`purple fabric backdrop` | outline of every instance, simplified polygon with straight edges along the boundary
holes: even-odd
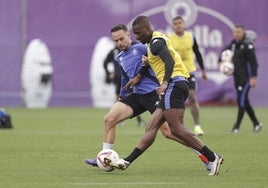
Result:
[[[198,79],[199,88],[198,96],[201,103],[216,101],[227,101],[236,99],[231,78],[226,79],[218,72],[215,61],[220,51],[232,38],[231,25],[237,23],[242,23],[246,29],[253,30],[259,35],[255,43],[259,65],[258,86],[251,93],[253,105],[268,106],[268,101],[265,97],[268,93],[265,75],[268,69],[266,62],[268,46],[268,27],[263,20],[268,17],[267,9],[268,1],[264,0],[254,0],[254,8],[252,12],[252,0],[228,0],[224,1],[218,0],[197,0],[193,1],[187,0],[147,0],[146,2],[139,0],[135,1],[129,0],[56,0],[0,0],[0,66],[1,70],[0,77],[0,106],[22,106],[20,95],[21,90],[20,81],[20,73],[22,61],[21,49],[33,39],[40,38],[47,44],[51,54],[54,72],[53,77],[53,91],[50,106],[93,106],[95,99],[92,91],[94,87],[107,87],[101,80],[93,81],[92,74],[102,68],[102,58],[95,55],[99,61],[99,69],[93,70],[92,66],[92,58],[97,49],[96,45],[101,38],[110,36],[109,30],[114,24],[121,23],[130,24],[132,19],[139,14],[149,15],[156,29],[167,32],[171,30],[169,22],[172,17],[172,13],[177,13],[185,15],[190,12],[187,22],[189,29],[195,33],[205,60],[205,65],[209,73],[209,81],[205,83]],[[105,57],[108,46],[104,45],[100,49]],[[188,9],[182,6],[183,3],[189,5]]]
[[[0,71],[1,69],[0,78],[0,106],[8,106],[18,105],[22,102],[19,95],[20,89],[20,80],[21,58],[21,45],[20,18],[20,0],[1,0],[0,3]]]

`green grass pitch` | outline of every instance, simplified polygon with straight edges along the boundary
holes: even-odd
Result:
[[[111,188],[136,187],[188,187],[228,188],[235,187],[268,187],[268,181],[267,175],[268,169],[268,139],[268,131],[266,127],[268,123],[268,108],[256,108],[256,113],[263,125],[261,133],[253,133],[251,122],[246,114],[238,134],[231,134],[230,130],[236,117],[236,107],[201,107],[201,121],[205,134],[201,139],[213,150],[224,155],[224,161],[219,176],[209,177],[205,167],[191,150],[163,137],[160,131],[154,144],[125,171],[116,170],[109,173],[86,165],[83,159],[95,157],[102,147],[103,117],[109,109],[81,108],[60,108],[38,109],[12,108],[6,109],[11,115],[15,129],[8,130],[0,129],[0,187],[6,188],[13,187],[37,188],[58,187],[107,187]],[[126,156],[135,146],[145,131],[145,127],[137,127],[135,119],[125,121],[126,125],[122,127],[117,126],[117,136],[114,148],[122,158]],[[187,127],[192,128],[193,124],[188,107],[185,114],[185,123]],[[147,112],[143,117],[147,122],[150,116]]]

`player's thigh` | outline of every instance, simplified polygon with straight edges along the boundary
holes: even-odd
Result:
[[[121,120],[119,121],[132,117],[133,111],[131,107],[121,102],[116,102],[111,108],[107,114],[105,115],[105,119],[112,119],[116,121]]]
[[[170,129],[174,131],[175,130],[179,131],[184,125],[183,126],[184,116],[184,109],[182,108],[178,109],[168,109],[164,111],[164,116],[170,128]]]
[[[160,129],[160,128],[165,121],[163,114],[163,113],[162,109],[158,108],[157,108],[154,113],[153,113],[147,126],[146,131],[156,130]]]

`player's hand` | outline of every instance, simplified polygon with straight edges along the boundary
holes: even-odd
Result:
[[[138,75],[128,81],[127,83],[123,88],[124,90],[125,88],[125,90],[129,88],[133,88],[133,86],[137,84],[140,80],[142,76],[143,75],[138,74]]]
[[[144,66],[148,66],[149,64],[148,57],[143,55],[142,56],[142,65]]]
[[[206,71],[204,70],[202,70],[202,80],[206,81],[207,79]]]
[[[109,79],[113,80],[115,77],[115,73],[109,73],[108,77],[109,75]]]
[[[165,81],[156,89],[157,93],[161,99],[161,95],[162,97],[164,95],[166,90],[168,86],[168,82],[166,81]]]
[[[256,86],[257,82],[257,78],[256,77],[252,77],[250,80],[250,87],[254,88]]]

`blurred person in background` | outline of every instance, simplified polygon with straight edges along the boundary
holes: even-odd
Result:
[[[174,32],[173,32],[169,35],[171,42],[171,43],[174,48],[181,56],[183,62],[190,74],[190,77],[188,78],[189,86],[189,95],[188,97],[191,109],[191,113],[194,121],[195,126],[194,127],[194,133],[199,136],[203,135],[205,133],[204,132],[200,125],[200,108],[197,97],[197,84],[196,79],[194,73],[197,69],[195,62],[194,55],[195,54],[198,63],[202,72],[202,78],[203,80],[207,80],[206,72],[204,68],[204,65],[202,56],[199,50],[199,47],[195,37],[194,36],[191,32],[187,31],[185,31],[185,24],[183,18],[180,16],[176,16],[178,17],[173,18],[173,28]]]
[[[258,65],[256,56],[255,52],[255,48],[253,43],[256,37],[253,32],[245,32],[243,25],[237,24],[233,30],[233,40],[223,50],[223,51],[228,49],[232,51],[232,62],[234,65],[234,71],[233,75],[234,79],[234,83],[237,95],[237,101],[238,111],[236,121],[233,126],[231,130],[232,133],[238,133],[240,128],[241,122],[246,111],[249,116],[250,120],[252,121],[253,127],[253,132],[258,132],[262,129],[262,125],[257,118],[254,111],[249,99],[249,93],[250,89],[255,87],[257,83],[258,69]],[[222,62],[221,55],[218,62],[220,63]]]

